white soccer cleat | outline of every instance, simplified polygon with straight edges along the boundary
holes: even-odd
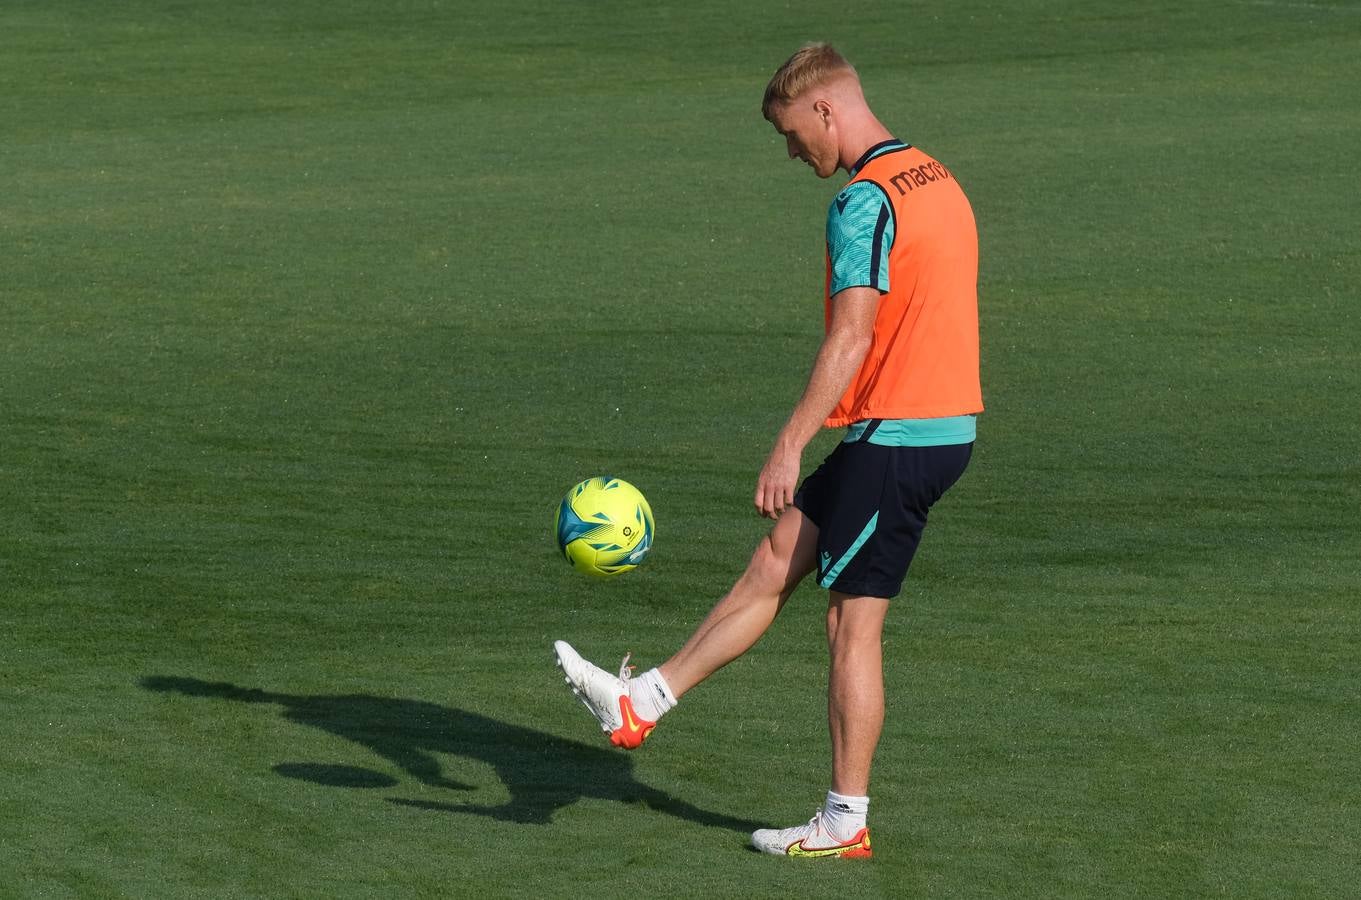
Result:
[[[642,719],[634,710],[628,685],[631,669],[627,666],[629,655],[625,656],[617,677],[584,659],[566,641],[556,641],[554,647],[558,666],[564,673],[564,679],[581,702],[596,719],[615,746],[631,750],[639,747],[655,727],[655,722]]]
[[[820,809],[807,824],[784,829],[763,829],[753,832],[751,839],[754,847],[764,853],[794,857],[815,858],[872,858],[871,842],[868,828],[861,828],[848,840],[844,841],[830,834],[822,824],[822,813]]]

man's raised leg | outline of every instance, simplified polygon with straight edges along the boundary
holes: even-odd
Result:
[[[818,529],[798,508],[789,507],[757,547],[745,571],[727,595],[718,602],[679,651],[659,667],[660,674],[677,698],[752,647],[765,632],[799,583],[814,568]]]
[[[818,530],[797,508],[788,508],[756,549],[746,569],[732,589],[713,608],[684,646],[663,665],[631,680],[626,658],[617,676],[585,660],[566,641],[555,642],[555,654],[569,686],[615,745],[631,750],[641,745],[655,726],[657,720],[685,692],[754,645],[774,619],[799,582],[813,568]]]

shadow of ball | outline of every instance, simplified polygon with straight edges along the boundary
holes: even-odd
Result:
[[[352,788],[386,788],[395,786],[399,783],[397,779],[385,773],[354,766],[307,763],[284,763],[272,767],[275,772],[285,777],[306,781],[325,786]]]

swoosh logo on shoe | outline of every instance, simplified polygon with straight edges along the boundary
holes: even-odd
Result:
[[[804,844],[805,838],[787,847],[786,854],[792,857],[819,858],[835,856],[852,857],[868,857],[872,855],[871,847],[868,833],[863,830],[851,843],[825,848],[806,848]]]
[[[618,702],[622,718],[621,726],[611,734],[611,743],[627,749],[637,748],[650,734],[657,723],[644,720],[638,718],[627,695],[622,695]]]

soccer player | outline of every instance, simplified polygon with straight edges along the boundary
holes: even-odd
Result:
[[[855,69],[828,44],[804,46],[777,70],[766,89],[762,114],[786,140],[788,152],[826,179],[844,168],[851,177],[828,210],[825,333],[805,389],[778,435],[757,480],[753,504],[775,523],[730,592],[718,602],[680,650],[659,666],[631,679],[627,656],[617,677],[585,660],[563,640],[554,647],[567,682],[617,746],[635,749],[685,693],[756,644],[801,580],[811,572],[830,594],[826,623],[830,660],[828,699],[832,781],[824,803],[806,825],[755,831],[752,845],[767,853],[806,857],[871,857],[866,817],[871,764],[884,719],[881,631],[891,599],[898,594],[932,506],[962,474],[969,461],[982,405],[979,378],[976,227],[970,205],[951,171],[925,153],[895,138],[868,107]],[[796,491],[805,446],[822,426],[845,429],[843,440]]]

